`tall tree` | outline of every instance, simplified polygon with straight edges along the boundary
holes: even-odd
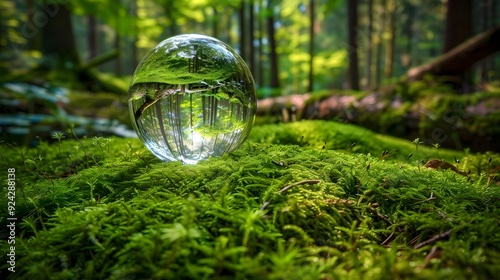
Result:
[[[379,87],[381,82],[382,64],[382,60],[383,36],[385,27],[386,7],[386,0],[381,0],[380,9],[380,13],[379,11],[380,16],[378,21],[377,40],[376,56],[376,60],[375,67],[376,65],[375,76],[375,87]]]
[[[395,41],[396,24],[395,20],[396,6],[397,5],[396,0],[389,0],[387,4],[387,12],[389,17],[388,28],[388,32],[389,36],[388,41],[386,47],[385,65],[384,72],[385,78],[391,78],[393,74],[394,55]]]
[[[248,24],[249,42],[248,47],[249,45],[248,57],[249,67],[252,74],[254,75],[255,71],[255,49],[254,45],[255,35],[255,21],[254,0],[250,0],[249,5],[249,20]]]
[[[246,27],[246,19],[245,14],[246,8],[245,1],[241,1],[240,3],[241,5],[239,9],[239,30],[240,50],[240,54],[242,58],[246,61],[248,61],[248,58],[246,48],[247,45],[246,40],[246,34],[247,36]]]
[[[445,32],[444,36],[443,53],[445,53],[452,49],[472,36],[472,5],[471,0],[447,0],[446,23]]]
[[[357,0],[347,0],[348,18],[348,49],[349,71],[349,76],[350,88],[354,90],[359,90],[359,81],[358,58],[357,50],[358,48],[357,36],[358,30],[358,21],[357,4]]]
[[[89,15],[88,17],[87,15],[88,35],[87,33],[88,43],[89,57],[87,58],[91,59],[94,58],[97,54],[97,30],[96,25],[97,27],[96,19],[94,15]]]
[[[493,0],[483,0],[482,2],[481,0],[481,5],[480,10],[482,22],[482,31],[486,30],[491,26],[490,23],[493,20],[490,16],[491,12],[494,7],[493,6]],[[488,80],[488,74],[491,64],[494,59],[490,57],[488,57],[483,60],[481,64],[480,73],[481,79],[485,81]]]
[[[309,19],[310,23],[309,30],[310,35],[309,46],[309,65],[308,82],[308,86],[307,90],[308,92],[312,92],[313,91],[314,83],[314,54],[315,28],[315,9],[314,0],[310,0],[309,11]]]
[[[257,83],[261,88],[264,84],[264,65],[263,61],[264,53],[264,46],[263,48],[264,43],[265,25],[266,27],[265,19],[263,11],[267,11],[264,8],[264,4],[262,3],[266,0],[260,0],[259,4],[258,23],[258,57],[257,55],[258,68],[256,80]]]
[[[280,86],[279,77],[278,62],[278,58],[276,50],[275,28],[274,11],[274,6],[271,0],[267,0],[267,29],[269,45],[270,67],[271,71],[270,76],[270,87],[277,90]]]
[[[131,37],[131,58],[130,62],[132,71],[133,72],[137,66],[138,62],[138,47],[137,49],[138,36],[136,35]],[[129,2],[131,3],[130,7],[130,13],[133,17],[137,17],[137,8],[138,10],[137,4],[137,0],[133,0]],[[135,35],[136,33],[137,35],[138,26],[137,28],[137,23],[134,22],[133,27]]]
[[[472,36],[472,4],[471,0],[454,0],[447,2],[446,21],[443,46],[443,53],[446,53],[454,48]],[[463,89],[465,91],[469,91],[472,76],[469,70],[455,76],[457,77],[451,82],[455,87]]]
[[[411,66],[412,62],[412,52],[413,38],[414,32],[413,25],[415,17],[415,6],[413,6],[411,2],[407,2],[404,4],[405,12],[407,19],[404,25],[404,33],[406,36],[406,47],[405,54],[403,58],[402,64],[405,68]]]
[[[42,52],[44,57],[56,59],[54,61],[46,61],[43,67],[51,69],[53,64],[60,69],[74,69],[81,65],[75,43],[70,13],[66,6],[54,2],[41,4],[44,11],[48,11],[53,15],[48,18],[47,22],[43,28],[42,34],[43,38],[42,45]]]
[[[372,52],[373,40],[372,36],[373,30],[373,0],[368,0],[368,31],[367,35],[368,39],[367,51],[366,72],[366,77],[367,81],[366,84],[366,88],[369,89],[371,88],[372,66]]]

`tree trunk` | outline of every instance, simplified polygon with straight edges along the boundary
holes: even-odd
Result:
[[[255,72],[255,61],[254,34],[255,23],[254,10],[254,1],[252,0],[249,3],[249,20],[248,25],[249,25],[248,29],[249,37],[249,50],[248,55],[249,67],[252,74],[253,76]]]
[[[350,88],[353,90],[359,90],[359,81],[358,58],[357,51],[358,47],[357,38],[358,27],[357,0],[351,0],[347,1],[348,9],[348,45],[349,72],[349,76]]]
[[[115,73],[117,76],[121,76],[123,73],[122,69],[121,56],[121,37],[119,33],[117,32],[116,31],[114,45],[115,48],[118,52],[115,62]]]
[[[48,15],[48,20],[42,31],[43,38],[42,45],[42,52],[45,58],[52,58],[56,60],[55,67],[61,70],[75,69],[79,67],[80,63],[74,37],[70,13],[64,5],[60,5],[55,2],[52,4],[42,4],[42,8]],[[46,61],[43,66],[44,68],[53,69],[53,65],[50,61]],[[53,35],[57,33],[57,37]]]
[[[411,67],[412,65],[412,53],[413,37],[414,33],[413,24],[415,16],[415,7],[411,3],[407,3],[406,8],[407,8],[406,12],[408,16],[408,20],[406,21],[405,32],[407,38],[406,53],[403,58],[402,61],[402,65],[405,67]]]
[[[274,8],[271,0],[268,0],[268,4],[267,9],[268,9],[267,24],[267,28],[270,50],[270,55],[269,53],[271,66],[270,81],[270,87],[274,89],[278,89],[280,87],[278,67],[278,57],[276,51],[275,30],[274,23],[275,25],[274,18]]]
[[[96,19],[94,15],[90,15],[87,17],[88,25],[88,45],[89,55],[88,59],[90,59],[94,58],[97,54],[97,38],[96,23]]]
[[[490,21],[489,13],[490,15],[491,4],[492,0],[484,0],[482,1],[481,2],[481,10],[480,8],[482,23],[482,31],[483,31],[487,30],[490,26],[489,19]],[[488,79],[488,74],[490,62],[490,59],[487,58],[482,61],[480,69],[480,76],[482,81],[487,81]]]
[[[239,27],[240,55],[243,59],[243,60],[248,61],[248,58],[246,50],[246,29],[245,8],[245,2],[241,0],[241,6],[239,10]]]
[[[382,59],[383,35],[385,27],[386,7],[386,0],[382,0],[381,3],[382,11],[380,17],[380,24],[378,30],[378,39],[376,52],[376,56],[375,87],[377,88],[379,87],[381,83],[382,63]]]
[[[472,11],[472,7],[471,0],[450,0],[447,2],[446,23],[444,39],[443,54],[449,51],[469,38],[472,34],[472,19],[471,15]]]
[[[265,25],[264,20],[262,16],[260,16],[264,7],[263,0],[261,0],[259,4],[260,9],[259,14],[258,21],[258,30],[259,34],[258,41],[258,56],[257,60],[258,66],[258,71],[256,80],[257,84],[259,87],[263,87],[265,83],[264,80],[264,65],[263,61],[264,53],[263,42],[265,30]]]
[[[314,0],[310,0],[309,12],[310,20],[310,24],[309,31],[310,35],[309,46],[309,53],[310,57],[309,62],[308,85],[307,92],[311,92],[313,91],[314,83],[314,66],[313,62],[314,58],[314,23],[315,15]]]
[[[395,44],[395,30],[396,26],[395,22],[396,0],[389,0],[388,5],[389,24],[388,28],[390,36],[388,39],[386,50],[385,66],[384,73],[385,78],[388,79],[392,77],[393,73],[394,52]]]
[[[213,13],[212,20],[212,35],[214,38],[218,38],[219,34],[218,29],[218,22],[220,19],[218,15],[217,9],[214,5],[212,8]]]
[[[369,89],[371,88],[372,68],[371,70],[372,64],[372,52],[373,40],[372,36],[373,30],[373,0],[368,0],[368,35],[367,33],[368,41],[367,52],[366,73],[366,77],[367,81],[366,84],[366,88]]]
[[[130,72],[132,73],[134,72],[138,64],[138,52],[137,45],[138,39],[138,34],[137,29],[138,31],[137,25],[135,22],[133,26],[136,35],[131,37],[131,58],[130,63],[132,71]],[[133,0],[131,5],[131,12],[130,12],[133,17],[137,17],[137,9],[138,9],[136,0]]]
[[[26,0],[27,11],[26,9],[27,22],[26,25],[34,27],[33,17],[35,13],[35,10],[33,0]],[[23,35],[28,38],[28,49],[31,50],[37,50],[39,49],[39,45],[37,43],[40,36],[36,36],[36,34],[34,30],[32,30],[34,31]],[[26,31],[28,30],[24,30],[22,31]]]
[[[481,33],[473,37],[452,49],[446,53],[427,63],[411,69],[407,73],[407,81],[413,81],[422,79],[425,74],[430,74],[438,76],[459,76],[466,72],[476,62],[500,50],[500,25]]]

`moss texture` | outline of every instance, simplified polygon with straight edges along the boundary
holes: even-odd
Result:
[[[75,139],[70,131],[53,144],[42,143],[31,150],[2,144],[0,157],[4,179],[7,167],[16,169],[16,272],[7,274],[7,263],[2,261],[2,273],[12,279],[374,279],[400,278],[423,279],[493,279],[500,273],[500,234],[498,230],[500,213],[500,185],[496,179],[500,158],[497,154],[471,154],[423,146],[417,139],[414,143],[376,134],[354,126],[330,122],[311,121],[280,125],[257,126],[240,150],[222,157],[202,161],[196,165],[182,165],[177,162],[161,162],[149,153],[137,139],[101,138]],[[467,177],[450,170],[424,168],[426,159],[441,159],[455,164],[454,159],[462,159],[456,165],[460,171],[472,170]],[[4,259],[10,245],[6,243],[7,229],[0,230]],[[1,199],[2,212],[7,208],[6,199]]]

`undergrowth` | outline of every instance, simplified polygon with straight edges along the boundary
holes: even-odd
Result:
[[[102,138],[73,139],[70,132],[53,136],[59,140],[51,145],[43,141],[38,147],[29,149],[2,144],[0,161],[1,169],[16,168],[16,215],[18,222],[16,245],[16,273],[8,273],[6,261],[2,261],[2,274],[13,279],[376,279],[399,278],[424,279],[493,279],[500,273],[500,231],[500,186],[497,179],[500,157],[496,154],[473,154],[423,146],[417,138],[413,143],[383,136],[353,126],[322,122],[300,122],[284,125],[255,127],[249,140],[237,151],[219,158],[213,158],[194,165],[183,165],[177,162],[161,162],[148,152],[137,139]],[[467,175],[448,170],[425,168],[424,162],[435,158],[453,165]],[[4,226],[0,232],[4,259],[11,245],[6,242],[8,233]],[[2,211],[8,207],[2,198]]]

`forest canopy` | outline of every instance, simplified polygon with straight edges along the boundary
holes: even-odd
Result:
[[[323,0],[250,1],[174,0],[117,0],[103,1],[81,0],[72,1],[62,0],[55,1],[17,0],[3,2],[0,18],[0,44],[2,81],[19,79],[17,75],[41,66],[52,69],[86,70],[97,65],[99,71],[122,77],[130,76],[141,58],[159,42],[174,35],[185,33],[198,33],[215,37],[231,45],[247,62],[258,85],[260,96],[309,92],[320,89],[337,88],[369,89],[392,83],[412,69],[435,58],[475,35],[499,25],[500,7],[495,0],[472,1],[361,0],[355,1]],[[469,80],[472,84],[498,79],[499,55],[493,51],[471,69]],[[88,80],[90,87],[95,86],[92,74],[80,71],[76,80]],[[60,80],[69,81],[63,74]]]

